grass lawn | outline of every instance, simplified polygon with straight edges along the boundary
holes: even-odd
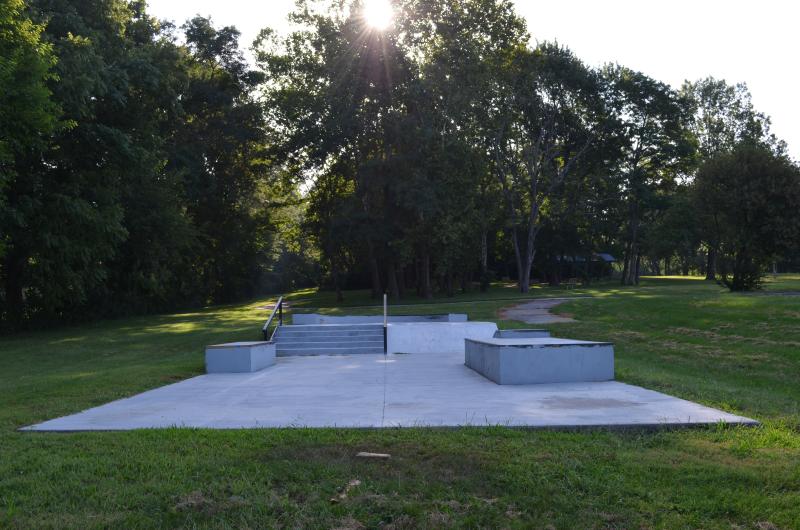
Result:
[[[0,339],[0,527],[150,528],[154,527],[429,528],[455,527],[516,528],[800,528],[800,299],[785,292],[800,289],[800,276],[772,277],[761,295],[732,294],[699,279],[671,278],[645,279],[638,289],[605,284],[567,291],[544,288],[534,290],[533,296],[587,296],[558,307],[578,322],[546,326],[557,335],[615,342],[618,379],[761,420],[762,428],[715,428],[649,432],[552,432],[498,428],[351,430],[320,429],[224,431],[178,429],[103,433],[19,433],[17,427],[71,413],[203,372],[203,347],[216,341],[257,339],[266,311],[258,309],[265,301],[179,314],[122,319]],[[510,286],[497,285],[488,293],[469,293],[408,306],[393,306],[392,313],[467,312],[472,320],[497,320],[496,312],[521,296]],[[379,313],[365,292],[346,292],[347,310],[337,309],[332,294],[303,291],[289,297],[296,311]],[[387,462],[360,461],[353,457],[360,450],[392,453]],[[526,327],[518,322],[500,322],[501,327]],[[361,482],[345,492],[341,489],[355,478]]]

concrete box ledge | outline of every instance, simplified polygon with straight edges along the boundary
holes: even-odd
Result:
[[[267,341],[254,341],[250,342],[235,342],[206,346],[205,355],[206,373],[231,373],[254,372],[261,370],[274,364],[276,352],[275,343]]]
[[[465,339],[465,365],[498,384],[505,385],[521,385],[528,384],[607,381],[614,379],[614,361],[613,344],[609,343],[553,338],[493,338],[489,339]]]

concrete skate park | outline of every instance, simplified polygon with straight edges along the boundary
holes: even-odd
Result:
[[[755,425],[755,421],[651,390],[615,381],[613,344],[554,337],[544,329],[500,330],[493,322],[471,322],[465,314],[422,316],[327,316],[316,314],[293,314],[293,324],[283,323],[283,305],[279,300],[263,329],[265,340],[211,345],[206,349],[206,374],[67,416],[24,428],[36,431],[120,430],[175,427],[212,428],[315,427],[417,427],[506,426],[540,428],[586,428],[667,427],[723,423]]]

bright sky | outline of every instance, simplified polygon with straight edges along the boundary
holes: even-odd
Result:
[[[787,0],[516,0],[518,12],[527,19],[530,32],[536,40],[555,40],[569,47],[588,64],[595,66],[608,62],[618,62],[677,87],[686,79],[694,80],[710,75],[731,82],[747,82],[756,108],[772,117],[774,134],[787,141],[793,158],[800,159],[800,71],[796,63],[796,55],[800,50],[800,3]],[[152,15],[181,23],[195,14],[210,15],[216,25],[235,25],[242,33],[242,46],[248,47],[260,29],[268,26],[284,32],[288,27],[286,16],[294,7],[294,0],[148,0]]]

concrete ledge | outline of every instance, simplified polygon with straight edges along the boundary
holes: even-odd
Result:
[[[451,353],[464,353],[465,339],[491,339],[497,330],[496,324],[491,322],[438,322],[426,323],[390,323],[388,327],[388,353],[430,353],[434,354]]]
[[[276,352],[275,343],[259,341],[260,342],[237,342],[207,346],[205,354],[206,373],[231,373],[256,372],[274,364]]]
[[[494,334],[494,338],[545,338],[550,337],[550,331],[543,329],[510,329],[506,330],[499,330]]]
[[[614,362],[613,345],[609,343],[581,341],[554,338],[524,339],[493,338],[481,340],[465,339],[465,365],[498,384],[505,385],[522,385],[529,384],[609,381],[614,379]]]

